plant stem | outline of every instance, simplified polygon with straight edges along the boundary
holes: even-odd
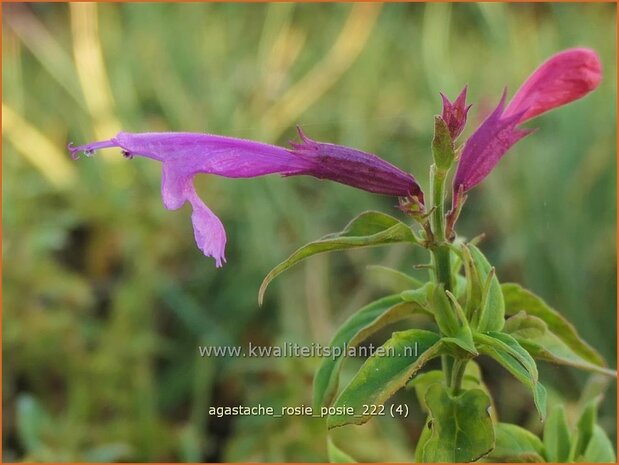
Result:
[[[433,246],[430,249],[432,256],[434,278],[437,284],[443,284],[445,290],[452,290],[452,282],[450,258],[450,249],[446,246],[445,229],[445,215],[444,211],[445,181],[448,172],[439,169],[433,164],[430,171],[431,193],[432,193],[431,204],[434,209],[431,218],[431,225]],[[447,387],[451,386],[453,381],[457,381],[458,387],[461,381],[461,378],[459,366],[460,362],[447,355],[441,355],[441,363]],[[454,376],[458,374],[459,380]]]
[[[451,387],[451,384],[454,361],[453,358],[447,355],[443,354],[441,357],[441,364],[444,377],[447,388]]]
[[[451,382],[449,387],[451,387],[454,395],[458,394],[460,390],[464,374],[467,361],[466,359],[457,359],[453,364],[451,375]]]
[[[451,267],[450,260],[450,251],[446,245],[438,245],[433,252],[435,270],[437,283],[443,283],[445,291],[446,290],[452,291]]]
[[[433,258],[434,270],[436,282],[444,285],[445,290],[452,290],[452,282],[450,258],[450,251],[446,244],[445,231],[444,197],[445,183],[447,172],[439,169],[434,165],[432,165],[430,174],[432,187],[432,206],[434,209],[431,219],[432,229],[435,243],[431,250]]]

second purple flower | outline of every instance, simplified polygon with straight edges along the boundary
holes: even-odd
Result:
[[[535,117],[585,96],[599,85],[602,75],[601,63],[596,53],[592,50],[584,48],[575,48],[563,51],[551,57],[536,69],[522,85],[510,103],[505,107],[506,94],[505,91],[497,107],[480,125],[466,142],[453,182],[454,195],[458,196],[460,191],[466,192],[481,182],[495,167],[511,146],[533,131],[529,129],[518,129],[519,125]]]

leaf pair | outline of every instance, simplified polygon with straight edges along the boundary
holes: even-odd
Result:
[[[538,411],[539,416],[543,420],[546,414],[546,392],[544,387],[538,380],[538,370],[535,362],[528,352],[510,335],[500,332],[488,332],[483,334],[479,333],[474,334],[474,338],[477,346],[480,352],[493,358],[515,377],[532,391],[535,405]]]
[[[384,355],[375,355],[367,359],[352,380],[344,389],[332,406],[336,408],[353,407],[355,413],[354,416],[339,414],[328,416],[327,427],[332,428],[352,424],[363,424],[372,418],[372,412],[365,409],[363,405],[381,405],[412,378],[427,362],[442,354],[442,343],[439,336],[433,332],[417,329],[412,329],[395,333],[382,347]]]
[[[355,347],[371,335],[387,325],[415,314],[429,313],[422,293],[418,293],[418,300],[414,301],[409,295],[408,300],[403,299],[401,295],[393,295],[378,300],[364,307],[349,318],[339,329],[330,343],[330,347],[349,348]],[[315,411],[322,406],[330,405],[337,391],[340,367],[345,355],[344,350],[339,355],[323,359],[314,378],[313,401]],[[422,290],[428,289],[427,285]]]
[[[505,331],[509,333],[536,358],[552,362],[571,366],[615,377],[617,372],[608,369],[601,355],[581,339],[573,325],[539,297],[517,284],[509,283],[501,285],[505,301],[506,314],[510,316],[505,325]]]

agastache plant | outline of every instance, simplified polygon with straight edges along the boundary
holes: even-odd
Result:
[[[536,359],[571,366],[611,378],[616,376],[597,351],[580,338],[575,328],[544,300],[515,283],[500,283],[495,270],[477,246],[477,239],[467,241],[454,231],[468,191],[487,177],[511,147],[534,130],[521,126],[532,118],[582,97],[597,88],[602,76],[599,57],[590,49],[569,49],[551,57],[530,76],[506,106],[506,90],[496,107],[462,144],[459,140],[466,126],[469,109],[466,87],[453,102],[442,94],[442,114],[435,116],[429,191],[426,196],[413,176],[374,155],[344,146],[313,141],[299,129],[300,142],[285,148],[258,142],[206,134],[173,133],[119,134],[109,140],[69,148],[74,157],[80,152],[90,155],[100,148],[119,147],[125,156],[141,155],[162,162],[162,198],[167,209],[177,209],[187,202],[191,203],[195,239],[200,249],[222,266],[226,236],[222,224],[194,192],[193,176],[204,173],[234,178],[252,177],[275,173],[285,176],[308,175],[399,199],[399,209],[410,218],[412,225],[378,211],[366,211],[355,218],[342,230],[301,247],[267,275],[259,291],[260,304],[269,283],[282,272],[310,256],[331,251],[401,243],[426,249],[431,257],[428,280],[424,283],[397,270],[382,269],[407,283],[406,288],[367,305],[351,316],[336,332],[330,344],[335,356],[323,358],[314,379],[313,410],[325,418],[329,430],[348,425],[359,425],[387,412],[386,402],[403,386],[414,392],[427,418],[413,454],[415,462],[615,462],[614,447],[595,420],[599,395],[586,404],[577,423],[569,427],[563,406],[557,403],[547,410],[546,391],[540,382]],[[540,421],[544,421],[542,438],[515,424],[502,422],[475,359],[481,356],[490,357],[528,388]],[[394,333],[375,354],[369,357],[343,389],[339,387],[340,370],[349,350],[388,325],[421,314],[432,324],[433,330],[412,328]],[[354,461],[329,438],[328,448],[331,461]],[[434,359],[440,360],[441,368],[428,370],[425,366]],[[451,196],[446,190],[451,176]]]

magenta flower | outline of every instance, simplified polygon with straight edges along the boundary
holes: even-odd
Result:
[[[515,94],[505,111],[504,115],[509,116],[524,111],[520,122],[524,122],[548,111],[581,98],[599,86],[602,76],[601,63],[598,56],[593,50],[584,48],[575,48],[563,51],[551,57],[536,69]]]
[[[443,107],[441,116],[447,125],[452,140],[456,140],[457,138],[462,132],[466,124],[467,119],[467,115],[471,105],[466,106],[467,87],[465,86],[453,103],[442,93],[440,94],[443,102]]]
[[[285,176],[306,175],[332,180],[375,193],[406,197],[417,196],[419,201],[423,201],[423,195],[417,183],[413,177],[376,156],[347,147],[311,141],[299,130],[302,140],[302,144],[293,144],[292,150],[254,141],[207,134],[183,133],[146,133],[136,134],[121,132],[111,139],[75,147],[70,144],[68,148],[75,159],[81,151],[89,157],[95,150],[112,147],[119,147],[125,157],[142,156],[162,162],[162,200],[167,209],[174,210],[189,202],[192,207],[192,221],[196,243],[205,255],[213,257],[218,268],[225,262],[226,233],[220,220],[204,203],[196,193],[192,178],[199,173],[212,174],[232,178],[245,178],[277,173]]]
[[[525,82],[505,110],[505,92],[496,108],[480,125],[465,144],[453,182],[453,189],[455,201],[461,192],[466,192],[479,183],[490,173],[511,146],[533,131],[526,129],[518,129],[518,125],[536,116],[580,98],[596,88],[601,80],[601,63],[593,50],[579,48],[567,50],[553,56],[540,66]]]

